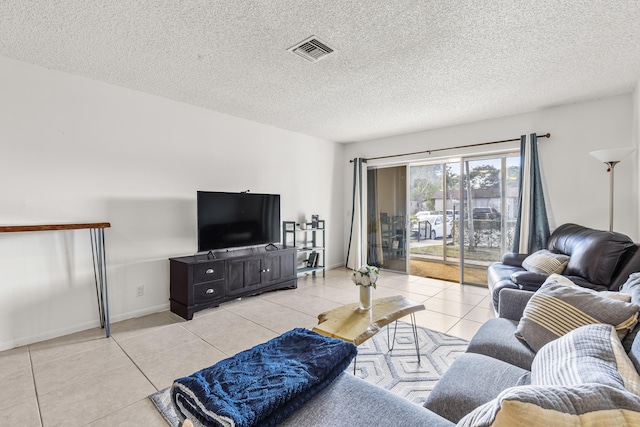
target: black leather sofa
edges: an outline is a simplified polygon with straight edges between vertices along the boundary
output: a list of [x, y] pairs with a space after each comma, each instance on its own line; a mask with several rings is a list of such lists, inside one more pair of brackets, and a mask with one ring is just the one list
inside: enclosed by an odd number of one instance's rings
[[[615, 232], [597, 230], [570, 223], [559, 226], [550, 237], [547, 248], [550, 252], [565, 254], [570, 257], [568, 264], [561, 274], [581, 286], [599, 291], [609, 290], [618, 291], [631, 273], [640, 271], [640, 249], [628, 236]], [[530, 254], [507, 253], [503, 255], [502, 261], [493, 263], [488, 267], [487, 274], [488, 284], [496, 313], [499, 311], [499, 295], [501, 290], [506, 288], [535, 291], [542, 285], [548, 276], [547, 274], [530, 272], [523, 268], [522, 263]]]

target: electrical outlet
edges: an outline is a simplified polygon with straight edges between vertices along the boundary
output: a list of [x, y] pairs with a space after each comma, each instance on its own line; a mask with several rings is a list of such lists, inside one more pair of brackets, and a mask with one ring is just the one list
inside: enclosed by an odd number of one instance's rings
[[143, 296], [144, 294], [144, 286], [138, 286], [136, 289], [136, 296], [139, 297]]

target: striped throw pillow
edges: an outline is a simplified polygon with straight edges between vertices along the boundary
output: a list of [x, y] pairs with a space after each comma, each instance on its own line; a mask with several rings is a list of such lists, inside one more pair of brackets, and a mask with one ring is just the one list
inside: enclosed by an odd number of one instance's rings
[[522, 263], [523, 268], [531, 272], [547, 274], [559, 274], [563, 272], [569, 261], [570, 257], [564, 254], [554, 253], [548, 250], [544, 249], [536, 252], [528, 256]]
[[608, 298], [590, 290], [572, 286], [567, 286], [557, 282], [548, 280], [533, 295], [526, 306], [516, 331], [516, 337], [523, 340], [536, 352], [549, 342], [554, 340], [581, 326], [591, 324], [604, 323], [614, 326], [621, 340], [634, 327], [638, 319], [638, 313], [640, 306], [635, 304]]

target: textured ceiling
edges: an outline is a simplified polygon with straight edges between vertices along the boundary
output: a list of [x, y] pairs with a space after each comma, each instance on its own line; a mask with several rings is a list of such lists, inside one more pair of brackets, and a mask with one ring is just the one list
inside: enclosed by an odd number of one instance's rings
[[[18, 60], [146, 92], [301, 133], [341, 142], [358, 141], [525, 112], [556, 105], [630, 92], [640, 78], [640, 0], [526, 1], [503, 0], [435, 1], [405, 0], [323, 1], [155, 0], [140, 1], [118, 0], [4, 0], [0, 2], [0, 56]], [[314, 34], [337, 51], [313, 64], [286, 49]]]

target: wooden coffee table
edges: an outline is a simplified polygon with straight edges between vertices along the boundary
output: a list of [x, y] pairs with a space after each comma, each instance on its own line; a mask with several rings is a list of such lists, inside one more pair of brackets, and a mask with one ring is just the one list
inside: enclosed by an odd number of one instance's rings
[[[319, 324], [312, 330], [322, 335], [336, 338], [359, 345], [375, 335], [385, 326], [405, 316], [410, 315], [412, 328], [418, 361], [420, 361], [418, 338], [414, 313], [425, 309], [424, 305], [411, 300], [403, 296], [394, 296], [373, 300], [371, 310], [361, 310], [358, 303], [342, 306], [318, 315]], [[393, 340], [389, 340], [389, 327], [387, 333], [390, 351], [393, 349], [397, 327], [396, 323]]]

